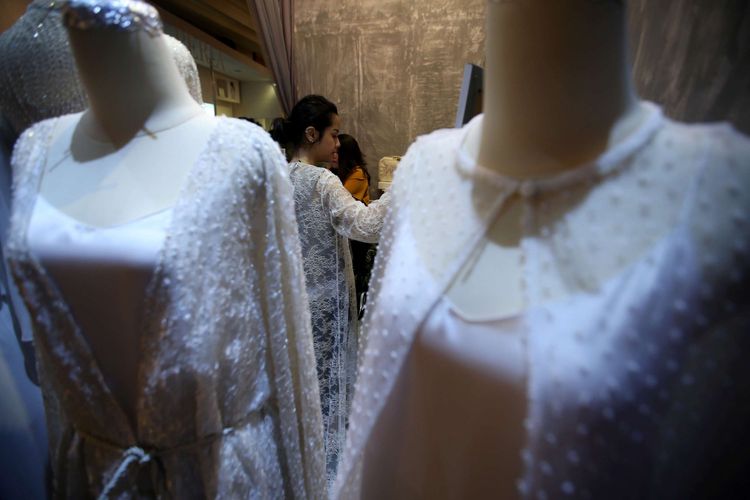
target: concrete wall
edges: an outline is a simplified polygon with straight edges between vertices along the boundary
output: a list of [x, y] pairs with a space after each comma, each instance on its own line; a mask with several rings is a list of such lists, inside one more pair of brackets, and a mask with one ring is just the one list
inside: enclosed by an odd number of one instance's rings
[[295, 55], [299, 96], [314, 93], [325, 95], [338, 105], [342, 121], [342, 130], [353, 135], [359, 142], [366, 156], [375, 186], [377, 182], [377, 162], [381, 156], [403, 154], [417, 136], [438, 128], [449, 127], [454, 123], [464, 63], [482, 64], [483, 59], [485, 0], [306, 0], [295, 7]]
[[[453, 126], [464, 62], [483, 64], [485, 0], [306, 0], [298, 3], [295, 12], [295, 57], [300, 97], [309, 93], [323, 94], [338, 104], [343, 121], [343, 130], [357, 137], [368, 159], [371, 173], [376, 175], [376, 163], [381, 156], [403, 153], [416, 136], [435, 129]], [[730, 120], [741, 129], [750, 134], [750, 2], [743, 0], [628, 0], [631, 43], [637, 89], [642, 96], [663, 105], [668, 115], [684, 121]]]

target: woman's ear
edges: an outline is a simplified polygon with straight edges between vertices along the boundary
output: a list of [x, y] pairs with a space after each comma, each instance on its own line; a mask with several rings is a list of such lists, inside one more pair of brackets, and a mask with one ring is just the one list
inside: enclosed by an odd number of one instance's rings
[[317, 142], [319, 139], [319, 134], [317, 130], [313, 127], [312, 126], [308, 126], [305, 130], [305, 136], [306, 142], [311, 144]]

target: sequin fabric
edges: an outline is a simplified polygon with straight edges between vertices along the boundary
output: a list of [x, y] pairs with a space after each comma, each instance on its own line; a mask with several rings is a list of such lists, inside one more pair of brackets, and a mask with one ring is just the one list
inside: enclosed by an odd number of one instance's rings
[[[521, 452], [525, 470], [517, 485], [521, 498], [706, 498], [741, 468], [735, 459], [746, 453], [750, 382], [750, 306], [748, 280], [750, 268], [750, 141], [727, 125], [686, 125], [671, 121], [652, 108], [649, 126], [635, 142], [571, 173], [543, 182], [514, 182], [459, 159], [463, 130], [440, 130], [415, 141], [396, 172], [392, 190], [395, 201], [383, 228], [364, 325], [367, 342], [360, 368], [345, 450], [333, 494], [335, 498], [353, 499], [368, 496], [361, 490], [364, 455], [370, 436], [421, 325], [499, 211], [514, 199], [525, 207], [528, 222], [522, 239], [524, 280], [528, 286], [525, 309], [514, 318], [526, 335], [528, 364], [526, 444]], [[596, 275], [601, 268], [612, 271], [605, 280]], [[566, 291], [555, 298], [550, 290]]]
[[323, 168], [294, 161], [290, 166], [290, 176], [294, 189], [295, 206], [303, 257], [307, 290], [309, 298], [322, 409], [328, 477], [330, 482], [335, 474], [340, 449], [344, 440], [357, 364], [359, 339], [353, 271], [348, 239], [374, 243], [378, 240], [388, 202], [389, 196], [365, 206], [353, 198], [335, 175]]
[[[0, 112], [8, 119], [17, 135], [34, 123], [49, 118], [82, 111], [89, 106], [85, 90], [80, 82], [66, 32], [61, 19], [61, 1], [35, 0], [17, 22], [0, 35]], [[164, 35], [171, 54], [188, 87], [191, 96], [199, 103], [203, 102], [197, 66], [188, 49], [178, 40], [168, 35]]]
[[9, 121], [18, 135], [32, 124], [44, 119], [84, 110], [87, 106], [87, 97], [79, 79], [66, 32], [61, 19], [60, 3], [47, 0], [34, 0], [18, 21], [0, 35], [0, 110]]
[[62, 7], [64, 24], [69, 27], [80, 30], [107, 29], [130, 32], [143, 31], [152, 36], [159, 36], [163, 31], [163, 26], [157, 10], [146, 2], [139, 0], [65, 0]]
[[170, 51], [172, 58], [176, 65], [188, 88], [191, 97], [199, 104], [203, 104], [202, 90], [197, 66], [195, 60], [187, 47], [177, 39], [169, 35], [164, 34], [165, 41]]
[[92, 353], [57, 287], [28, 248], [26, 234], [55, 120], [42, 121], [23, 133], [14, 150], [14, 203], [7, 249], [15, 278], [34, 317], [36, 350], [47, 412], [55, 497], [86, 498], [97, 495], [115, 474], [126, 450], [136, 446], [154, 458], [147, 463], [131, 464], [117, 481], [111, 495], [118, 498], [163, 497], [178, 498], [323, 498], [326, 493], [321, 417], [308, 308], [287, 166], [277, 146], [260, 127], [238, 120], [217, 117], [214, 131], [188, 178], [172, 214], [163, 249], [144, 299], [148, 318], [143, 330], [136, 427], [132, 426], [107, 387]]

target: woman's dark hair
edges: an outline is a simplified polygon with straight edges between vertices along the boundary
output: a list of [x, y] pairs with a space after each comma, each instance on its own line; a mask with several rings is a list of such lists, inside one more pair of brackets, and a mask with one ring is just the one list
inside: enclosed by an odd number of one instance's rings
[[369, 184], [370, 176], [366, 168], [366, 162], [356, 139], [350, 135], [346, 134], [339, 134], [338, 137], [340, 144], [338, 151], [338, 167], [336, 172], [343, 184], [356, 167], [361, 167], [364, 172]]
[[338, 114], [337, 106], [322, 96], [316, 95], [309, 95], [304, 97], [296, 103], [287, 119], [283, 120], [275, 119], [270, 133], [272, 138], [290, 154], [297, 150], [304, 140], [305, 129], [310, 126], [314, 127], [322, 138], [325, 129], [333, 123], [333, 115]]

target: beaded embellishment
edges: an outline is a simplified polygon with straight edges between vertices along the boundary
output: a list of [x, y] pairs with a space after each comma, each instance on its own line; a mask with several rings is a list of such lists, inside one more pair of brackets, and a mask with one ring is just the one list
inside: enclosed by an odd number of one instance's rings
[[147, 3], [139, 0], [70, 0], [63, 5], [63, 20], [66, 26], [80, 30], [99, 29], [113, 29], [121, 31], [132, 32], [142, 30], [153, 36], [157, 36], [163, 33], [163, 27], [162, 22], [156, 9]]

